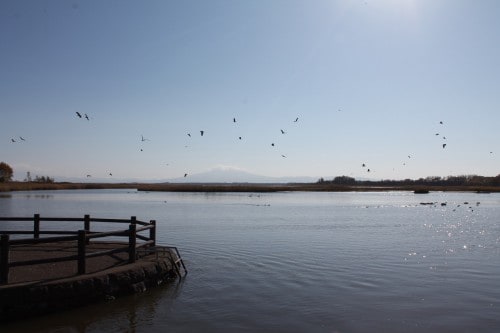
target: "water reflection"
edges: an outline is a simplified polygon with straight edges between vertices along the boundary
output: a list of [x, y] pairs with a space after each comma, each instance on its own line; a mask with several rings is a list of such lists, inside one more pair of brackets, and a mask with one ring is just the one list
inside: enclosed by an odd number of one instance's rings
[[51, 314], [40, 317], [33, 318], [28, 321], [2, 324], [2, 331], [15, 333], [34, 332], [46, 333], [51, 332], [75, 332], [80, 333], [103, 332], [133, 332], [142, 327], [151, 327], [155, 318], [165, 316], [171, 311], [176, 300], [183, 288], [184, 280], [175, 279], [163, 285], [140, 294], [132, 295], [101, 303], [70, 310], [55, 314]]
[[52, 194], [27, 194], [26, 193], [25, 198], [30, 199], [53, 199], [54, 197], [54, 195]]

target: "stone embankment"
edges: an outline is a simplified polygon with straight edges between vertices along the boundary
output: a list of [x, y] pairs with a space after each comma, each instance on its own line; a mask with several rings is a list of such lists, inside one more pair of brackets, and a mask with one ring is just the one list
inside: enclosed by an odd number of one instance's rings
[[[151, 253], [139, 259], [134, 263], [129, 264], [117, 255], [93, 258], [88, 263], [88, 274], [76, 275], [76, 264], [72, 262], [59, 262], [48, 264], [11, 268], [9, 284], [0, 286], [0, 321], [14, 320], [89, 304], [97, 302], [108, 301], [123, 295], [143, 292], [151, 288], [162, 284], [177, 277], [171, 258], [167, 257], [159, 257]], [[13, 257], [23, 258], [38, 257], [52, 253], [54, 249], [44, 248], [28, 249], [24, 247], [11, 252]], [[71, 251], [72, 247], [64, 246], [57, 249], [58, 254], [63, 247], [66, 252]]]

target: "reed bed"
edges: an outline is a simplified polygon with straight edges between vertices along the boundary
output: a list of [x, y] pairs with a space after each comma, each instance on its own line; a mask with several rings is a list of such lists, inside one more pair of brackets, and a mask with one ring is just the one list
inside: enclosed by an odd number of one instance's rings
[[23, 182], [9, 182], [5, 183], [0, 183], [0, 192], [19, 191], [54, 190], [99, 189], [135, 189], [139, 191], [191, 192], [284, 192], [288, 191], [345, 192], [349, 192], [357, 191], [361, 192], [376, 191], [415, 191], [419, 192], [434, 191], [432, 192], [441, 191], [475, 192], [483, 193], [500, 192], [500, 186], [432, 186], [410, 185], [390, 186], [368, 185], [348, 185], [328, 184], [306, 183], [287, 183], [273, 184], [251, 183], [157, 183], [153, 184], [137, 183], [45, 183]]

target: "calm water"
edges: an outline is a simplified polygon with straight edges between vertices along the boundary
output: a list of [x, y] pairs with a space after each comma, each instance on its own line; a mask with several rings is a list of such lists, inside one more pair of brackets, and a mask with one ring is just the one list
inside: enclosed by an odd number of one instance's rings
[[[31, 216], [35, 213], [47, 216], [84, 216], [124, 218], [134, 215], [143, 220], [157, 219], [159, 228], [158, 243], [179, 246], [190, 273], [184, 281], [106, 303], [12, 324], [0, 326], [2, 332], [314, 332], [500, 332], [500, 194], [450, 193], [413, 194], [408, 192], [380, 193], [291, 193], [256, 194], [148, 193], [131, 190], [83, 190], [70, 191], [18, 192], [0, 196], [0, 216]], [[438, 202], [437, 206], [422, 206], [419, 202]]]

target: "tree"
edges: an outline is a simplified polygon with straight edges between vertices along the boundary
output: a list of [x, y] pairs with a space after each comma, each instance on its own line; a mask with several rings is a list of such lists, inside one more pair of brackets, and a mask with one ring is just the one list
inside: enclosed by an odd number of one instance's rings
[[11, 181], [13, 176], [13, 169], [8, 164], [4, 162], [0, 162], [0, 182], [4, 182]]
[[333, 179], [332, 183], [336, 184], [345, 185], [354, 185], [356, 182], [355, 178], [354, 178], [347, 176], [338, 176]]

